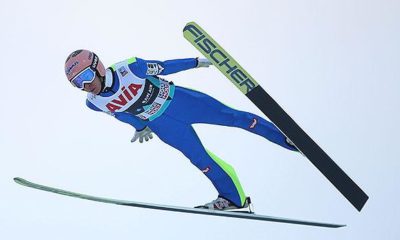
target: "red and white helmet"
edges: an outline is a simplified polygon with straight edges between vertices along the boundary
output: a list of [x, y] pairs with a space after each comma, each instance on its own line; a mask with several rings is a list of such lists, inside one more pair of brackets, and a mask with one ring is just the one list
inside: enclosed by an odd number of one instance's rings
[[96, 54], [90, 51], [81, 49], [82, 50], [77, 50], [70, 54], [67, 58], [65, 62], [65, 73], [69, 81], [75, 86], [79, 88], [83, 89], [83, 84], [90, 82], [94, 80], [94, 75], [97, 74], [102, 77], [104, 77], [106, 71], [104, 66]]

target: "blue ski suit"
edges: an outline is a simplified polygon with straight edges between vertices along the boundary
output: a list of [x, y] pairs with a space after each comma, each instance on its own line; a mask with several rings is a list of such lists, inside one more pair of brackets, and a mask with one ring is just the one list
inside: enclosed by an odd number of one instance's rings
[[196, 58], [179, 59], [166, 61], [148, 60], [137, 58], [131, 58], [113, 65], [107, 69], [105, 78], [106, 88], [98, 95], [89, 94], [85, 104], [92, 110], [106, 112], [123, 122], [130, 124], [138, 131], [148, 127], [164, 142], [183, 153], [197, 168], [203, 172], [212, 183], [220, 196], [230, 201], [239, 207], [244, 204], [246, 197], [238, 178], [233, 168], [203, 146], [192, 125], [196, 123], [212, 124], [240, 128], [265, 138], [272, 142], [295, 152], [297, 150], [287, 143], [284, 135], [270, 122], [254, 114], [233, 109], [204, 93], [177, 86], [159, 77], [161, 75], [166, 75], [189, 69], [196, 68], [198, 62]]

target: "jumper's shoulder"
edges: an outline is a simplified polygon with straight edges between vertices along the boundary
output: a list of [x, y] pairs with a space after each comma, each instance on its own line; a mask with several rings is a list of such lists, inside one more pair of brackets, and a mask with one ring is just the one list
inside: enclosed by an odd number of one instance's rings
[[114, 71], [120, 71], [125, 72], [128, 67], [130, 71], [135, 75], [139, 77], [146, 77], [145, 70], [146, 72], [146, 64], [144, 60], [140, 58], [136, 57], [132, 57], [116, 63], [112, 65], [111, 66], [110, 68]]

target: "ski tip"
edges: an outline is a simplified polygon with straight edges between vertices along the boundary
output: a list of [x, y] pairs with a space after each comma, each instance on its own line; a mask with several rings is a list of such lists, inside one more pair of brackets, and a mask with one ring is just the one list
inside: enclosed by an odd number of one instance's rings
[[27, 181], [19, 177], [14, 177], [13, 180], [17, 183], [21, 185], [24, 185], [24, 181], [25, 182]]
[[198, 25], [193, 21], [191, 21], [189, 22], [184, 26], [193, 25]]
[[183, 29], [183, 33], [184, 32], [190, 28], [194, 26], [199, 26], [195, 23], [197, 22], [191, 21], [187, 23]]

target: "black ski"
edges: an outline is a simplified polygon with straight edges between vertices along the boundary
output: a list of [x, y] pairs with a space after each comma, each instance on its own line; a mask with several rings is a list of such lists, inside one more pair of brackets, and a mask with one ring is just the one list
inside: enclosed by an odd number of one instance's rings
[[300, 152], [308, 158], [320, 171], [350, 202], [360, 212], [368, 199], [368, 197], [365, 192], [336, 164], [297, 124], [279, 105], [227, 52], [196, 23], [190, 22], [185, 27], [183, 31], [184, 37], [206, 57], [243, 93], [280, 129], [282, 133], [292, 141]]

